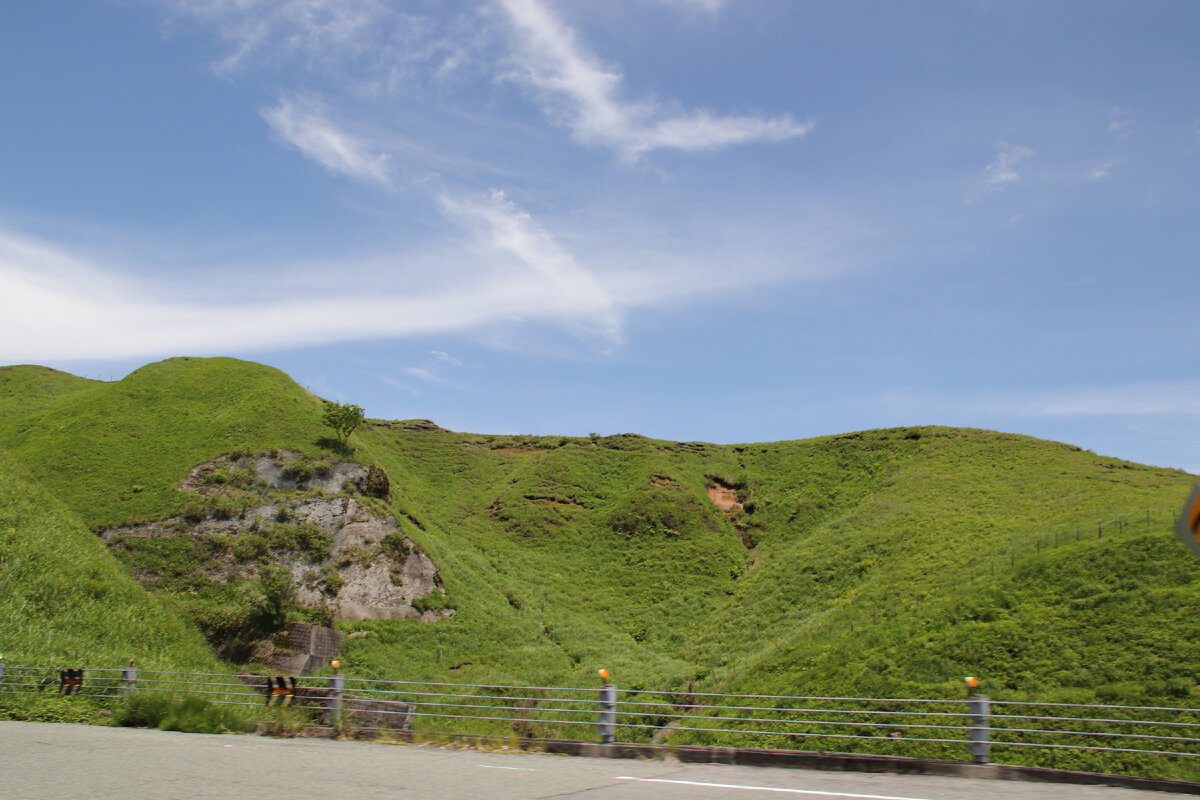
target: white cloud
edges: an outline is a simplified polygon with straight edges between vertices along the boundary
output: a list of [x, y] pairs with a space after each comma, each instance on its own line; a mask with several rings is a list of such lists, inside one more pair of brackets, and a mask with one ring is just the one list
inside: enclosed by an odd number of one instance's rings
[[284, 99], [274, 108], [261, 109], [261, 114], [278, 136], [307, 156], [334, 173], [389, 186], [390, 180], [388, 168], [389, 154], [374, 149], [359, 137], [349, 132], [327, 118], [316, 103]]
[[1200, 416], [1200, 380], [1074, 388], [1041, 392], [1013, 392], [997, 391], [943, 395], [892, 389], [877, 397], [880, 405], [902, 413], [919, 413], [935, 419], [950, 420], [974, 420], [977, 425], [979, 420], [1019, 418], [1150, 417], [1191, 417]]
[[1100, 182], [1109, 180], [1112, 176], [1112, 169], [1119, 163], [1115, 160], [1110, 159], [1104, 161], [1087, 171], [1085, 175], [1088, 180]]
[[438, 378], [432, 371], [427, 368], [421, 367], [407, 367], [403, 371], [410, 376], [426, 382], [435, 382]]
[[508, 200], [503, 192], [494, 189], [488, 196], [452, 196], [444, 193], [439, 199], [442, 209], [471, 233], [482, 261], [492, 265], [491, 270], [506, 269], [533, 276], [539, 283], [538, 294], [544, 302], [544, 311], [572, 324], [595, 328], [611, 340], [618, 337], [619, 319], [612, 300], [591, 272], [583, 267], [543, 229], [536, 222], [531, 215]]
[[1031, 401], [1018, 410], [1022, 416], [1124, 416], [1167, 415], [1200, 416], [1200, 381], [1185, 382], [1142, 384], [1068, 391], [1057, 393]]
[[[437, 205], [461, 233], [435, 250], [395, 254], [390, 259], [392, 272], [403, 275], [415, 268], [429, 277], [420, 289], [388, 287], [387, 280], [375, 281], [372, 293], [318, 293], [299, 282], [281, 290], [276, 276], [296, 271], [289, 265], [265, 265], [261, 272], [243, 274], [238, 292], [201, 300], [183, 284], [146, 285], [92, 259], [74, 256], [57, 247], [0, 230], [0, 361], [138, 357], [182, 353], [219, 353], [342, 341], [391, 338], [445, 331], [461, 332], [499, 325], [544, 323], [587, 337], [598, 335], [608, 346], [620, 340], [621, 312], [610, 291], [530, 216], [498, 191], [489, 193], [438, 196]], [[431, 352], [434, 365], [463, 366], [460, 361], [444, 351]], [[341, 151], [334, 167], [353, 174], [353, 157]], [[341, 262], [326, 269], [354, 273], [361, 265]], [[306, 272], [321, 271], [320, 263], [305, 263]], [[368, 264], [382, 263], [377, 255]]]
[[425, 36], [427, 25], [422, 18], [401, 12], [380, 0], [294, 0], [287, 2], [272, 0], [162, 0], [161, 4], [178, 18], [195, 19], [210, 26], [229, 47], [229, 51], [213, 65], [217, 74], [232, 74], [252, 63], [273, 67], [301, 65], [312, 72], [345, 74], [352, 70], [359, 74], [359, 81], [368, 74], [373, 81], [385, 80], [387, 72], [406, 60], [406, 53], [414, 53], [413, 42]]
[[1114, 118], [1109, 122], [1108, 131], [1118, 140], [1124, 142], [1129, 141], [1132, 135], [1134, 122], [1128, 111], [1118, 108], [1113, 110]]
[[516, 77], [534, 87], [546, 101], [545, 111], [558, 123], [567, 126], [581, 143], [613, 148], [628, 160], [634, 160], [646, 152], [662, 148], [696, 151], [716, 149], [734, 144], [761, 141], [778, 141], [806, 134], [814, 127], [812, 122], [797, 122], [789, 115], [767, 118], [759, 116], [717, 116], [702, 110], [673, 115], [654, 102], [631, 103], [622, 99], [623, 77], [617, 69], [604, 67], [570, 28], [539, 0], [499, 0], [520, 36], [520, 47], [515, 56], [518, 66]]
[[983, 171], [983, 181], [986, 188], [991, 191], [1002, 191], [1009, 185], [1021, 179], [1020, 170], [1033, 158], [1035, 151], [1029, 147], [1002, 142], [995, 156]]
[[[596, 289], [587, 272], [572, 268], [570, 260], [545, 241], [528, 218], [503, 219], [510, 211], [502, 206], [483, 212], [493, 229], [483, 247], [449, 256], [455, 262], [479, 259], [468, 276], [419, 289], [288, 295], [271, 272], [258, 276], [262, 290], [245, 296], [280, 297], [271, 301], [231, 299], [198, 302], [181, 286], [147, 286], [122, 277], [118, 271], [69, 254], [57, 248], [0, 230], [0, 363], [42, 362], [60, 359], [121, 359], [186, 354], [225, 354], [348, 341], [393, 338], [441, 332], [466, 332], [514, 322], [545, 323], [582, 334], [599, 327], [606, 336], [615, 336], [619, 319], [603, 292]], [[522, 268], [498, 272], [487, 262], [506, 250], [532, 260]]]
[[715, 15], [719, 13], [726, 4], [726, 0], [661, 0], [667, 4], [689, 10], [696, 10]]

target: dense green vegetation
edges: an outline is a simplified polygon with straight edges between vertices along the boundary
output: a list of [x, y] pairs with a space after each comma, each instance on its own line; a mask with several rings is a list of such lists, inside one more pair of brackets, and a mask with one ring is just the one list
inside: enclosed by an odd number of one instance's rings
[[22, 470], [0, 451], [0, 652], [7, 663], [30, 665], [101, 665], [121, 667], [131, 659], [145, 669], [186, 669], [211, 672], [222, 668], [190, 620], [166, 598], [150, 593], [120, 567], [102, 543], [80, 523], [78, 517], [40, 487], [21, 477]]
[[[375, 620], [338, 624], [359, 635], [346, 641], [342, 669], [356, 676], [499, 684], [595, 685], [596, 669], [607, 666], [621, 687], [773, 694], [959, 697], [963, 675], [977, 675], [993, 697], [1197, 706], [1191, 667], [1200, 657], [1193, 631], [1200, 604], [1200, 563], [1173, 539], [1173, 518], [1195, 477], [1107, 458], [1071, 446], [987, 431], [931, 427], [870, 431], [810, 440], [732, 446], [658, 441], [639, 436], [514, 437], [453, 433], [424, 421], [367, 421], [348, 438], [349, 458], [381, 467], [390, 479], [389, 510], [409, 537], [437, 562], [447, 594], [427, 601], [456, 609], [442, 622]], [[98, 527], [183, 513], [190, 498], [176, 489], [194, 466], [225, 453], [291, 449], [317, 458], [340, 448], [322, 424], [323, 404], [274, 369], [227, 359], [176, 359], [145, 367], [116, 384], [96, 383], [33, 367], [0, 369], [0, 443], [40, 487], [26, 503]], [[8, 641], [36, 635], [17, 626], [27, 614], [0, 598], [0, 633]], [[82, 643], [76, 651], [94, 661], [120, 656]], [[740, 501], [726, 512], [713, 503], [709, 491]], [[996, 756], [1037, 761], [1036, 751]], [[47, 540], [62, 535], [50, 524], [38, 529]], [[6, 486], [2, 514], [15, 506]]]

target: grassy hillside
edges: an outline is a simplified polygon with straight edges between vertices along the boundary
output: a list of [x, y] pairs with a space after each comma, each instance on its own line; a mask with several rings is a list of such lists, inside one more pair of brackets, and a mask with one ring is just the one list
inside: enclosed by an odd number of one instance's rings
[[51, 665], [90, 664], [121, 667], [132, 657], [144, 669], [216, 671], [220, 665], [187, 617], [142, 587], [70, 511], [40, 487], [21, 477], [22, 470], [0, 451], [0, 651], [7, 663], [21, 665]]
[[[353, 675], [462, 682], [591, 685], [597, 668], [608, 667], [623, 688], [695, 688], [745, 693], [959, 696], [963, 675], [982, 676], [986, 692], [1010, 698], [1194, 705], [1192, 667], [1200, 653], [1191, 631], [1200, 606], [1200, 563], [1170, 534], [1174, 516], [1194, 478], [1183, 473], [1121, 462], [1067, 445], [986, 431], [931, 427], [870, 431], [810, 440], [734, 446], [659, 441], [629, 434], [603, 437], [505, 437], [450, 432], [424, 421], [374, 421], [351, 436], [352, 458], [383, 467], [391, 478], [391, 510], [401, 528], [437, 562], [455, 616], [437, 623], [380, 620], [341, 624], [362, 634], [347, 641], [343, 663]], [[96, 383], [30, 367], [0, 369], [0, 441], [52, 495], [93, 527], [168, 516], [186, 503], [177, 487], [193, 466], [223, 453], [286, 448], [316, 455], [331, 449], [318, 401], [274, 369], [227, 359], [175, 359], [143, 368], [118, 383]]]
[[186, 498], [176, 490], [192, 466], [226, 452], [287, 447], [305, 452], [318, 452], [327, 433], [320, 424], [321, 403], [276, 369], [229, 359], [178, 358], [145, 366], [116, 383], [86, 381], [39, 367], [0, 368], [0, 445], [28, 467], [37, 480], [81, 516], [90, 527], [154, 518], [179, 510]]

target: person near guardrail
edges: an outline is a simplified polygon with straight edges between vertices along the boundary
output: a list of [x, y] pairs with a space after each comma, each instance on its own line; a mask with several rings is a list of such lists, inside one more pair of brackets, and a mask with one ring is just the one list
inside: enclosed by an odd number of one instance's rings
[[80, 668], [78, 669], [68, 668], [60, 671], [60, 678], [59, 695], [74, 695], [79, 693], [83, 683], [84, 673], [84, 669]]
[[267, 705], [285, 707], [289, 706], [294, 696], [296, 681], [295, 676], [267, 677]]

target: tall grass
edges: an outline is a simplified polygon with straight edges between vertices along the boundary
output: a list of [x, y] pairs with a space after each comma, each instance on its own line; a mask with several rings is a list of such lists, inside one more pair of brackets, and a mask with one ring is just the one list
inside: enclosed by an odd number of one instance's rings
[[123, 666], [130, 658], [144, 668], [214, 671], [221, 667], [192, 623], [181, 613], [173, 609], [170, 599], [150, 593], [126, 572], [96, 537], [83, 527], [77, 517], [40, 486], [22, 477], [23, 470], [0, 450], [0, 654], [8, 664], [63, 666]]
[[[448, 432], [425, 423], [372, 420], [350, 438], [354, 459], [384, 467], [392, 484], [388, 509], [401, 529], [436, 561], [454, 616], [433, 624], [410, 620], [347, 621], [343, 670], [360, 677], [509, 685], [594, 685], [598, 668], [609, 668], [622, 689], [699, 689], [746, 693], [958, 697], [963, 675], [978, 675], [996, 697], [1194, 704], [1196, 649], [1190, 626], [1200, 608], [1200, 564], [1171, 536], [1172, 519], [1194, 478], [1181, 472], [1131, 464], [1066, 445], [988, 431], [934, 427], [866, 431], [810, 440], [724, 446], [660, 441], [638, 436], [506, 437]], [[146, 367], [115, 384], [100, 384], [33, 368], [0, 369], [0, 445], [27, 470], [29, 479], [4, 491], [1, 529], [22, 555], [21, 588], [0, 606], [0, 633], [29, 653], [89, 654], [121, 663], [125, 649], [110, 638], [183, 641], [195, 632], [159, 598], [146, 613], [109, 611], [111, 593], [137, 589], [83, 528], [178, 514], [186, 500], [176, 487], [196, 464], [224, 453], [288, 448], [316, 455], [330, 450], [317, 401], [276, 370], [226, 359], [175, 359]], [[727, 515], [710, 503], [706, 489], [716, 485], [735, 488], [743, 508]], [[76, 569], [80, 553], [108, 566]]]

